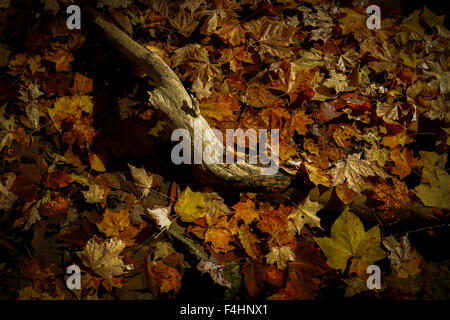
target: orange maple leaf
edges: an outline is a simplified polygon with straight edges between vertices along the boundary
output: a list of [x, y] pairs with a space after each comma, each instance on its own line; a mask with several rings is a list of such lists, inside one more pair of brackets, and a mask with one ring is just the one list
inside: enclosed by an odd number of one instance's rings
[[390, 151], [390, 155], [391, 159], [395, 164], [394, 168], [392, 168], [391, 172], [397, 175], [402, 179], [411, 173], [411, 168], [414, 168], [416, 164], [418, 159], [413, 157], [413, 152], [405, 146], [402, 150], [402, 146], [398, 146]]

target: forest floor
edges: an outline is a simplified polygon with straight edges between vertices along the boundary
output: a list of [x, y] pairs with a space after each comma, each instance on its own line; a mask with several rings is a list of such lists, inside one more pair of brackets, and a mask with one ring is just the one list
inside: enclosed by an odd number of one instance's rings
[[[369, 29], [366, 22], [371, 15], [356, 1], [340, 1], [290, 0], [188, 0], [184, 1], [144, 0], [89, 1], [95, 9], [148, 50], [156, 53], [177, 74], [188, 92], [198, 100], [201, 114], [211, 126], [225, 133], [227, 129], [280, 129], [278, 145], [279, 171], [293, 179], [290, 186], [280, 194], [248, 192], [234, 188], [203, 184], [197, 178], [196, 165], [174, 165], [171, 158], [173, 125], [148, 103], [148, 93], [157, 85], [148, 75], [125, 59], [86, 18], [81, 7], [81, 30], [68, 29], [65, 1], [2, 0], [0, 10], [0, 299], [81, 299], [170, 299], [183, 298], [214, 299], [335, 299], [345, 297], [376, 299], [448, 299], [450, 294], [450, 193], [448, 153], [450, 142], [450, 36], [446, 11], [432, 0], [427, 7], [414, 1], [403, 7], [401, 2], [375, 1], [381, 10], [380, 29]], [[373, 291], [366, 285], [370, 265], [380, 269], [380, 287]], [[66, 271], [72, 265], [81, 272], [81, 289], [68, 288], [76, 283]]]

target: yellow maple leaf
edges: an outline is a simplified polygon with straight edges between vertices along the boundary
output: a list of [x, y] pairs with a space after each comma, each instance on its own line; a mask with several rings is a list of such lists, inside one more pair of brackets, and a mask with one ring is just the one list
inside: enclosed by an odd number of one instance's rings
[[100, 231], [110, 237], [115, 237], [113, 236], [119, 237], [120, 232], [124, 231], [130, 224], [129, 212], [125, 209], [121, 209], [119, 213], [117, 213], [109, 209], [106, 209], [103, 215], [103, 219], [101, 223], [97, 223], [97, 226]]
[[366, 267], [373, 264], [375, 262], [384, 258], [387, 254], [380, 248], [381, 237], [380, 230], [377, 225], [366, 232], [360, 219], [347, 208], [344, 211], [334, 223], [331, 230], [331, 237], [315, 237], [314, 239], [325, 254], [328, 260], [328, 264], [333, 268], [345, 271], [348, 259], [353, 258], [350, 270], [365, 275]]
[[193, 192], [188, 186], [182, 193], [176, 203], [174, 208], [176, 213], [180, 215], [180, 217], [183, 222], [192, 222], [197, 219], [204, 216], [208, 212], [208, 208], [204, 207], [204, 198], [202, 193], [198, 192]]
[[77, 97], [69, 96], [65, 96], [67, 97], [58, 98], [55, 103], [53, 108], [48, 109], [48, 113], [55, 126], [58, 131], [62, 131], [61, 125], [64, 120], [68, 118], [74, 118], [74, 120], [80, 119], [83, 111], [89, 114], [92, 113], [93, 108], [93, 104], [91, 96], [81, 96]]

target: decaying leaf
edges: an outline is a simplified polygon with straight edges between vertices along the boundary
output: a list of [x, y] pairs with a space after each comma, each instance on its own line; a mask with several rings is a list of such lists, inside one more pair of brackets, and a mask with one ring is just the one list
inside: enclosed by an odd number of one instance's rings
[[17, 198], [17, 197], [14, 193], [9, 190], [13, 184], [15, 177], [16, 176], [8, 175], [4, 186], [2, 182], [0, 182], [0, 210], [7, 210], [11, 208]]
[[320, 224], [320, 218], [316, 215], [318, 211], [325, 206], [321, 204], [310, 200], [310, 194], [308, 196], [302, 205], [300, 205], [292, 211], [289, 217], [291, 220], [292, 225], [290, 225], [291, 228], [294, 227], [294, 232], [300, 234], [303, 227], [306, 223], [311, 227], [322, 228]]
[[78, 253], [85, 266], [91, 269], [105, 280], [112, 280], [113, 277], [123, 275], [124, 273], [133, 269], [133, 265], [125, 265], [121, 257], [119, 256], [125, 247], [126, 243], [115, 237], [107, 240], [103, 241], [96, 237], [94, 237], [88, 241], [84, 250]]
[[153, 177], [152, 175], [148, 175], [145, 169], [141, 168], [137, 168], [129, 164], [128, 164], [132, 176], [136, 186], [141, 196], [142, 197], [146, 197], [150, 191], [153, 183]]
[[32, 125], [35, 130], [39, 127], [39, 122], [40, 112], [38, 106], [38, 100], [44, 93], [39, 90], [39, 85], [32, 83], [26, 88], [22, 88], [19, 92], [21, 96], [18, 98], [24, 102], [26, 106], [25, 111], [28, 119]]
[[225, 265], [222, 265], [218, 264], [217, 260], [213, 258], [207, 258], [209, 259], [202, 258], [198, 264], [197, 265], [197, 269], [203, 273], [209, 273], [214, 282], [220, 285], [225, 287], [230, 288], [232, 287], [232, 283], [228, 280], [224, 273], [224, 271]]
[[278, 269], [282, 270], [286, 268], [289, 261], [294, 261], [295, 259], [295, 255], [292, 251], [292, 248], [288, 246], [283, 246], [281, 247], [271, 247], [270, 252], [265, 256], [268, 264], [271, 264], [276, 263]]
[[103, 201], [104, 197], [104, 191], [101, 189], [100, 189], [98, 185], [94, 184], [90, 184], [89, 187], [90, 188], [86, 191], [82, 191], [83, 194], [86, 200], [86, 202], [94, 204], [94, 203], [98, 203]]
[[388, 256], [391, 264], [396, 270], [398, 278], [406, 278], [410, 276], [413, 276], [420, 272], [419, 266], [421, 261], [421, 257], [415, 249], [411, 247], [408, 236], [406, 235], [402, 237], [400, 243], [392, 236], [388, 237], [383, 240], [383, 245], [390, 251]]
[[361, 153], [357, 154], [356, 153], [348, 156], [346, 160], [342, 160], [335, 163], [333, 168], [329, 172], [332, 177], [334, 186], [346, 182], [351, 189], [359, 193], [362, 191], [362, 185], [364, 177], [373, 176], [379, 176], [383, 178], [387, 178], [388, 176], [383, 169], [379, 167], [376, 163], [368, 160], [361, 159]]
[[149, 215], [155, 220], [157, 224], [160, 229], [167, 229], [169, 228], [171, 224], [171, 220], [169, 219], [170, 209], [171, 208], [165, 207], [158, 207], [160, 208], [148, 209], [147, 210]]

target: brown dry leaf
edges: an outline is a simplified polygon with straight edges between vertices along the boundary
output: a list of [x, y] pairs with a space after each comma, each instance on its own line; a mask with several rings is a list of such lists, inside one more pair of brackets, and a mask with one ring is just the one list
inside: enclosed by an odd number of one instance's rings
[[382, 138], [381, 144], [382, 144], [389, 147], [393, 149], [398, 146], [402, 147], [406, 144], [413, 142], [413, 140], [408, 136], [406, 128], [399, 133], [395, 135], [391, 136], [386, 136]]
[[214, 119], [219, 121], [228, 120], [234, 120], [235, 117], [234, 112], [240, 110], [240, 105], [238, 100], [235, 95], [227, 95], [220, 93], [214, 92], [209, 98], [200, 102], [200, 106], [201, 114], [207, 118]]
[[273, 107], [282, 106], [284, 101], [281, 94], [277, 95], [272, 92], [262, 84], [256, 81], [250, 81], [246, 93], [245, 100], [247, 104], [256, 108]]
[[226, 227], [226, 225], [222, 227], [215, 226], [210, 227], [206, 230], [205, 237], [205, 241], [210, 243], [213, 250], [217, 253], [226, 253], [235, 248], [235, 246], [230, 244], [233, 241], [235, 232]]
[[304, 163], [309, 179], [315, 184], [318, 185], [330, 186], [331, 184], [331, 180], [327, 170], [316, 166], [315, 167], [314, 162], [310, 162], [312, 163]]
[[178, 293], [181, 288], [182, 275], [177, 269], [167, 265], [161, 260], [157, 260], [156, 262], [147, 261], [147, 270], [150, 288], [155, 296], [159, 293], [167, 293], [171, 291]]
[[44, 59], [48, 61], [56, 63], [56, 72], [68, 71], [71, 63], [74, 59], [72, 52], [69, 49], [68, 45], [59, 42], [51, 44], [51, 49], [45, 52]]
[[410, 201], [409, 192], [407, 186], [404, 182], [399, 180], [395, 178], [392, 178], [393, 186], [389, 185], [385, 182], [373, 185], [374, 199], [378, 200], [383, 202], [383, 204], [377, 207], [378, 213], [377, 214], [383, 219], [389, 220], [394, 218], [398, 213], [400, 209], [405, 208]]
[[75, 95], [82, 96], [93, 91], [93, 80], [82, 75], [77, 72], [75, 75], [73, 86], [70, 90], [74, 96]]
[[286, 58], [292, 55], [292, 51], [289, 46], [291, 42], [291, 37], [295, 34], [296, 29], [285, 24], [285, 21], [275, 21], [265, 17], [263, 17], [257, 20], [253, 20], [245, 24], [245, 28], [251, 37], [257, 41], [256, 47], [259, 49], [261, 60], [265, 61], [265, 54], [268, 54], [274, 57], [281, 58]]
[[354, 198], [357, 194], [357, 193], [349, 188], [347, 184], [340, 184], [335, 187], [336, 193], [339, 198], [343, 203], [347, 205], [351, 203]]
[[46, 176], [47, 186], [53, 189], [57, 189], [68, 186], [68, 185], [74, 181], [72, 177], [63, 171], [62, 171], [57, 170], [49, 172]]
[[242, 268], [241, 272], [244, 277], [244, 284], [250, 297], [254, 299], [258, 296], [262, 288], [265, 283], [278, 288], [282, 286], [284, 282], [284, 272], [277, 269], [275, 265], [272, 264], [268, 265], [264, 265], [260, 262], [253, 261], [245, 264]]
[[82, 116], [82, 112], [85, 112], [89, 114], [92, 113], [93, 105], [92, 98], [88, 96], [82, 96], [74, 97], [68, 96], [66, 97], [58, 98], [55, 103], [53, 108], [48, 109], [48, 113], [55, 126], [58, 131], [62, 132], [64, 128], [68, 128], [76, 122], [80, 120]]
[[399, 120], [399, 112], [398, 103], [391, 103], [387, 102], [381, 103], [382, 102], [377, 102], [377, 107], [376, 112], [378, 117], [382, 117], [386, 122], [392, 121]]
[[169, 21], [172, 26], [181, 34], [186, 37], [189, 37], [198, 25], [199, 21], [195, 19], [195, 16], [189, 13], [184, 10], [179, 10], [177, 14], [174, 19], [170, 19]]
[[78, 253], [78, 254], [82, 260], [83, 264], [93, 270], [96, 274], [100, 275], [103, 279], [111, 281], [113, 277], [123, 275], [125, 272], [133, 269], [133, 265], [125, 265], [122, 259], [119, 255], [122, 252], [126, 245], [126, 243], [115, 237], [104, 241], [102, 241], [97, 237], [95, 236], [89, 240], [84, 250]]
[[58, 1], [56, 0], [42, 0], [41, 2], [45, 3], [44, 4], [44, 10], [52, 12], [53, 15], [56, 15], [60, 9], [60, 6]]
[[243, 69], [242, 62], [250, 63], [252, 64], [254, 62], [252, 58], [252, 54], [247, 50], [245, 46], [239, 46], [241, 47], [226, 48], [221, 51], [221, 56], [218, 61], [220, 65], [221, 64], [229, 63], [230, 69], [234, 72], [236, 72]]
[[277, 62], [271, 64], [269, 71], [275, 75], [271, 77], [271, 83], [270, 88], [282, 91], [283, 93], [288, 94], [290, 98], [290, 102], [293, 103], [300, 93], [310, 88], [311, 83], [316, 73], [316, 69], [305, 70], [297, 69], [293, 63], [290, 63], [285, 60]]
[[379, 44], [379, 39], [376, 37], [371, 37], [364, 40], [361, 44], [361, 55], [365, 55], [368, 51], [372, 56], [378, 60], [369, 62], [369, 66], [377, 72], [390, 71], [397, 67], [397, 63], [396, 62], [399, 57], [398, 51], [395, 47], [389, 40], [383, 41]]
[[433, 120], [434, 119], [444, 120], [446, 123], [450, 122], [450, 104], [448, 99], [444, 100], [445, 99], [441, 96], [440, 96], [436, 99], [431, 101], [431, 105], [429, 111], [425, 113], [426, 116]]
[[311, 192], [305, 200], [304, 203], [300, 205], [292, 211], [288, 218], [291, 219], [290, 228], [294, 234], [300, 234], [303, 227], [306, 223], [311, 227], [319, 228], [322, 229], [320, 222], [320, 218], [315, 214], [319, 211], [325, 206], [317, 202], [310, 200]]
[[245, 35], [245, 31], [243, 27], [239, 21], [235, 19], [231, 19], [223, 22], [221, 27], [215, 33], [223, 40], [227, 41], [233, 46], [237, 46], [245, 43], [246, 41]]
[[294, 261], [295, 259], [295, 255], [292, 251], [292, 248], [288, 246], [283, 246], [281, 247], [271, 247], [269, 253], [265, 255], [268, 264], [271, 264], [276, 263], [277, 267], [279, 270], [283, 270], [287, 267], [287, 263], [290, 261]]
[[325, 87], [331, 88], [335, 90], [337, 94], [345, 90], [348, 86], [347, 77], [346, 75], [341, 73], [337, 73], [336, 70], [330, 70], [330, 78], [327, 78], [324, 83]]
[[202, 99], [207, 98], [211, 95], [211, 91], [210, 91], [213, 85], [214, 84], [210, 81], [209, 81], [205, 84], [201, 81], [199, 77], [197, 77], [192, 85], [192, 90], [196, 95], [197, 99], [201, 100]]
[[311, 32], [312, 35], [311, 38], [312, 41], [321, 40], [326, 43], [332, 35], [333, 28], [335, 24], [331, 15], [329, 14], [330, 10], [330, 6], [326, 4], [318, 4], [313, 6], [315, 12], [312, 12], [313, 9], [302, 5], [298, 6], [297, 9], [303, 13], [303, 19], [305, 26], [310, 26], [315, 28]]
[[305, 113], [303, 110], [297, 110], [292, 117], [292, 121], [289, 127], [289, 123], [288, 125], [288, 129], [291, 125], [296, 130], [298, 134], [302, 135], [306, 135], [308, 131], [307, 126], [307, 125], [315, 123], [314, 122], [314, 120], [307, 115]]
[[419, 266], [422, 258], [416, 249], [412, 248], [410, 244], [409, 239], [407, 235], [402, 237], [400, 243], [392, 236], [387, 237], [383, 241], [384, 246], [390, 251], [388, 257], [392, 266], [396, 269], [398, 278], [407, 278], [410, 276], [414, 276], [420, 272]]
[[83, 195], [86, 200], [87, 203], [92, 203], [90, 204], [98, 203], [102, 202], [104, 199], [104, 190], [100, 189], [98, 185], [94, 184], [90, 184], [88, 190], [86, 191], [82, 191]]
[[172, 67], [182, 66], [179, 69], [181, 73], [181, 79], [183, 80], [189, 77], [192, 82], [199, 77], [203, 84], [205, 84], [211, 80], [220, 79], [222, 75], [222, 72], [219, 64], [210, 61], [210, 54], [208, 50], [211, 47], [202, 46], [198, 44], [192, 44], [175, 50], [171, 58], [172, 63]]
[[292, 235], [289, 231], [289, 220], [288, 216], [292, 209], [291, 207], [285, 206], [281, 204], [278, 209], [274, 210], [269, 204], [264, 204], [261, 210], [264, 214], [261, 219], [257, 227], [263, 232], [270, 234], [271, 238], [270, 242], [275, 244], [279, 246], [287, 245], [292, 243], [294, 239]]
[[22, 87], [19, 92], [20, 96], [19, 99], [23, 101], [26, 107], [25, 110], [27, 117], [28, 121], [32, 124], [33, 128], [35, 129], [39, 128], [39, 122], [40, 112], [38, 106], [39, 99], [44, 93], [39, 90], [39, 86], [33, 83], [26, 87]]
[[225, 214], [231, 213], [230, 209], [228, 207], [224, 202], [224, 198], [220, 197], [218, 193], [212, 191], [210, 192], [204, 192], [203, 194], [204, 202], [204, 206], [209, 209], [207, 214], [210, 216], [214, 216], [215, 212], [219, 210]]
[[12, 74], [10, 75], [15, 76], [23, 72], [28, 60], [28, 56], [27, 53], [17, 53], [9, 60], [8, 64], [8, 68], [9, 68], [8, 74]]
[[95, 153], [91, 153], [89, 156], [89, 161], [92, 169], [99, 172], [105, 172], [106, 170], [105, 164], [104, 163], [100, 157], [96, 154]]
[[47, 202], [42, 202], [42, 203], [39, 209], [39, 212], [41, 216], [52, 217], [60, 217], [64, 214], [68, 212], [70, 205], [70, 200], [65, 198], [59, 194], [54, 193], [51, 195], [51, 199]]
[[133, 32], [133, 25], [129, 17], [126, 12], [124, 12], [121, 10], [109, 10], [109, 13], [114, 21], [125, 30], [128, 34], [132, 34]]
[[383, 178], [387, 178], [388, 176], [376, 163], [371, 161], [367, 160], [360, 159], [362, 153], [356, 154], [356, 153], [348, 156], [346, 160], [341, 160], [335, 163], [334, 166], [329, 172], [333, 180], [333, 186], [335, 186], [347, 182], [349, 188], [353, 190], [358, 193], [361, 193], [363, 185], [363, 178], [370, 176], [379, 176]]
[[185, 8], [189, 10], [191, 12], [189, 13], [193, 13], [202, 5], [206, 5], [206, 4], [205, 0], [184, 0], [182, 6], [181, 4], [181, 8]]
[[320, 283], [320, 276], [330, 271], [331, 269], [327, 264], [325, 260], [320, 253], [319, 249], [314, 247], [313, 242], [303, 242], [296, 251], [296, 256], [295, 261], [290, 262], [288, 267], [289, 271], [288, 280], [285, 288], [282, 289], [274, 295], [273, 295], [268, 299], [279, 300], [312, 300], [316, 297]]
[[0, 210], [7, 210], [11, 208], [17, 198], [17, 197], [14, 193], [9, 190], [12, 186], [16, 177], [14, 173], [6, 174], [6, 178], [5, 185], [0, 181]]
[[356, 40], [361, 41], [371, 35], [371, 30], [367, 28], [366, 23], [368, 17], [366, 14], [362, 14], [358, 12], [353, 9], [347, 8], [343, 8], [340, 10], [346, 14], [346, 16], [338, 20], [342, 29], [342, 35], [346, 35], [352, 32]]
[[146, 197], [150, 191], [153, 183], [153, 175], [148, 175], [145, 169], [141, 168], [137, 168], [129, 164], [128, 165], [136, 187], [142, 198]]
[[[333, 133], [333, 139], [339, 147], [344, 148], [348, 148], [352, 143], [352, 139], [355, 135], [360, 134], [360, 130], [355, 126], [346, 125], [344, 124], [345, 125], [340, 125]], [[333, 128], [330, 124], [329, 129]]]
[[206, 259], [207, 258], [201, 258], [200, 262], [197, 265], [197, 269], [203, 273], [209, 273], [213, 281], [218, 284], [225, 287], [230, 288], [232, 287], [232, 283], [230, 281], [226, 276], [224, 272], [225, 265], [219, 264], [217, 260], [214, 257]]
[[106, 6], [112, 9], [121, 8], [125, 8], [132, 4], [132, 0], [99, 0], [97, 7], [101, 8]]

